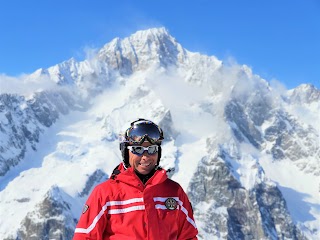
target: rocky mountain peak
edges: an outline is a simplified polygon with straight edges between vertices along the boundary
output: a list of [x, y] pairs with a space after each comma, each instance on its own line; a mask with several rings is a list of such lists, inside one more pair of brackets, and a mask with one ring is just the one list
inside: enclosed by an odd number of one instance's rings
[[169, 33], [169, 32], [166, 28], [162, 27], [158, 28], [151, 28], [146, 30], [142, 30], [138, 31], [130, 36], [129, 38], [134, 39], [145, 41], [145, 40], [156, 41], [158, 40], [156, 39], [170, 38], [174, 39], [173, 38]]
[[296, 103], [306, 103], [319, 102], [320, 100], [320, 90], [311, 84], [303, 84], [288, 92], [289, 98], [291, 102]]
[[170, 65], [177, 65], [178, 62], [185, 57], [185, 51], [182, 47], [169, 33], [165, 28], [154, 28], [143, 31], [139, 31], [124, 39], [116, 38], [106, 45], [99, 51], [97, 56], [99, 61], [107, 63], [108, 66], [124, 75], [128, 75], [138, 70], [144, 70], [155, 64], [166, 67]]
[[18, 235], [17, 239], [37, 239], [37, 236], [42, 236], [42, 239], [71, 239], [73, 235], [73, 230], [75, 226], [76, 221], [70, 213], [70, 204], [66, 202], [63, 198], [64, 192], [56, 186], [53, 186], [46, 194], [41, 202], [36, 205], [34, 211], [30, 211], [21, 223], [24, 227], [18, 231]]

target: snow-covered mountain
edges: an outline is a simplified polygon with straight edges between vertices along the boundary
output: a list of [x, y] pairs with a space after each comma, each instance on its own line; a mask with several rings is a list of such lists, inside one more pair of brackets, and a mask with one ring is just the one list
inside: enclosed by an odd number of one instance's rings
[[116, 38], [104, 46], [91, 57], [81, 62], [71, 59], [47, 69], [39, 69], [25, 78], [30, 82], [47, 79], [57, 87], [34, 91], [32, 95], [12, 92], [0, 94], [0, 239], [71, 239], [84, 202], [95, 185], [107, 179], [116, 165], [121, 161], [118, 136], [130, 122], [140, 117], [151, 119], [164, 128], [165, 138], [161, 163], [163, 167], [173, 169], [170, 177], [181, 184], [189, 196], [193, 206], [200, 239], [320, 239], [320, 148], [319, 144], [320, 122], [320, 91], [313, 86], [305, 84], [288, 91], [279, 90], [254, 73], [246, 65], [226, 64], [215, 57], [191, 52], [185, 49], [163, 27], [137, 32], [125, 39]]

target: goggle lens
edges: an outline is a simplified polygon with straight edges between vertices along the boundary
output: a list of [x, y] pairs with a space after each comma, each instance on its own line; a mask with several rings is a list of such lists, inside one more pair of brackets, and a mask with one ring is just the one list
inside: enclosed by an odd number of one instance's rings
[[141, 124], [137, 123], [127, 130], [126, 134], [126, 138], [128, 142], [141, 144], [145, 141], [149, 141], [151, 144], [160, 143], [163, 139], [163, 134], [161, 129], [154, 124], [150, 122], [143, 122], [143, 124]]
[[151, 155], [152, 155], [158, 152], [158, 145], [152, 145], [147, 147], [139, 146], [127, 146], [127, 147], [132, 153], [138, 155], [142, 155], [146, 150], [150, 156]]

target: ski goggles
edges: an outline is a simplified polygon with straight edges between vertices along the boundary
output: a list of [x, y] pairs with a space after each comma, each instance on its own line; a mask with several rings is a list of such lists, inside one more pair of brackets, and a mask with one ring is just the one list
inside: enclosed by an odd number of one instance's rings
[[126, 131], [125, 136], [126, 141], [130, 143], [137, 144], [142, 144], [143, 142], [148, 141], [152, 144], [156, 144], [160, 145], [162, 140], [164, 139], [163, 134], [163, 132], [160, 127], [157, 126], [157, 125], [150, 121], [144, 119], [140, 119], [131, 123], [131, 127]]
[[128, 148], [133, 154], [141, 156], [146, 150], [149, 155], [152, 155], [158, 152], [158, 150], [159, 146], [157, 145], [152, 145], [147, 147], [139, 146], [127, 146], [127, 150]]

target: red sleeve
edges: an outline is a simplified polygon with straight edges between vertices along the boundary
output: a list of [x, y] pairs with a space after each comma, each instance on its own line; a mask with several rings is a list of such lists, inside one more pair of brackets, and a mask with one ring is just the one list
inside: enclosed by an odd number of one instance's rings
[[75, 230], [73, 240], [103, 240], [103, 233], [105, 229], [106, 223], [106, 213], [105, 215], [106, 207], [106, 202], [101, 193], [102, 188], [98, 185], [92, 192], [89, 197], [84, 207], [81, 215]]
[[178, 240], [185, 240], [189, 239], [196, 240], [197, 238], [198, 231], [194, 220], [192, 207], [190, 202], [187, 196], [181, 187], [181, 192], [180, 196], [181, 202], [178, 204], [180, 205], [179, 228]]

